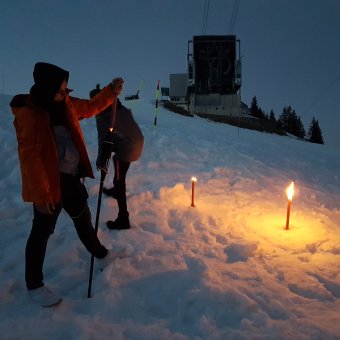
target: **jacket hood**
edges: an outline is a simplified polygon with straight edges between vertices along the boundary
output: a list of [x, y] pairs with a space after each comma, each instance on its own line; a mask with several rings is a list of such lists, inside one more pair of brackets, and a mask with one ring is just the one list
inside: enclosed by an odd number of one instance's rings
[[27, 106], [27, 104], [29, 99], [29, 95], [27, 94], [18, 94], [13, 97], [10, 103], [10, 106], [13, 110], [13, 108], [17, 108]]
[[69, 72], [55, 65], [43, 62], [37, 62], [34, 67], [33, 75], [35, 86], [40, 89], [45, 89], [43, 90], [49, 91], [55, 95], [58, 91], [61, 85], [64, 80], [68, 81], [69, 76]]
[[55, 65], [43, 62], [39, 62], [35, 64], [33, 73], [34, 83], [30, 90], [31, 98], [33, 103], [44, 108], [48, 110], [53, 102], [55, 94], [59, 91], [61, 85], [65, 80], [68, 81], [69, 76], [69, 72]]

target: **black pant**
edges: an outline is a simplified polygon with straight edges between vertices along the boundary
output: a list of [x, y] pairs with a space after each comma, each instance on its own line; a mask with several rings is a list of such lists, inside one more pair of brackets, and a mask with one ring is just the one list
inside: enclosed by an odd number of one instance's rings
[[87, 202], [88, 195], [85, 187], [80, 181], [79, 177], [62, 173], [60, 177], [61, 185], [61, 203], [56, 206], [53, 214], [42, 214], [33, 205], [34, 211], [34, 215], [31, 232], [27, 241], [25, 257], [25, 275], [26, 285], [28, 289], [33, 289], [38, 288], [44, 285], [43, 280], [43, 266], [48, 240], [51, 234], [53, 234], [58, 217], [63, 208], [72, 219], [79, 238], [89, 252], [98, 258], [104, 258], [107, 254], [107, 250], [100, 242], [96, 234], [91, 221], [91, 214]]
[[113, 181], [115, 196], [117, 200], [120, 215], [125, 215], [129, 212], [127, 211], [126, 188], [126, 175], [131, 163], [126, 161], [120, 160], [115, 157], [113, 157], [114, 165], [114, 171], [115, 169]]

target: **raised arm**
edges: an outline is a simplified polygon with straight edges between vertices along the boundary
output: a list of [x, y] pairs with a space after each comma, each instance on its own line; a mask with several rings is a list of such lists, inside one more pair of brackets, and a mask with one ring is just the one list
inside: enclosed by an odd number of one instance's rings
[[103, 88], [97, 95], [90, 99], [81, 99], [73, 97], [67, 97], [67, 105], [72, 105], [79, 119], [88, 118], [94, 116], [102, 111], [112, 104], [121, 93], [123, 89], [124, 80], [120, 77], [112, 80], [112, 82]]

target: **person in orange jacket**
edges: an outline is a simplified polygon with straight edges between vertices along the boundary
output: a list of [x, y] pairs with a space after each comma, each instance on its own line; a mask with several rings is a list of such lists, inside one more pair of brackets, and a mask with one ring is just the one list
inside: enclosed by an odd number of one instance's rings
[[103, 246], [96, 235], [87, 201], [88, 193], [81, 179], [85, 177], [94, 178], [93, 172], [87, 152], [79, 120], [96, 115], [113, 102], [121, 93], [124, 82], [122, 78], [116, 78], [91, 100], [74, 98], [70, 96], [71, 90], [67, 89], [69, 72], [55, 65], [43, 62], [35, 63], [33, 74], [34, 82], [29, 94], [21, 94], [14, 96], [10, 104], [14, 117], [14, 123], [18, 144], [18, 150], [22, 180], [22, 196], [24, 201], [33, 203], [33, 219], [32, 228], [26, 244], [25, 261], [25, 280], [29, 295], [32, 300], [44, 306], [50, 306], [60, 302], [60, 298], [44, 285], [43, 278], [43, 266], [48, 239], [53, 234], [58, 217], [63, 208], [72, 219], [74, 226], [81, 241], [89, 252], [103, 263], [109, 260], [109, 256], [119, 256]]

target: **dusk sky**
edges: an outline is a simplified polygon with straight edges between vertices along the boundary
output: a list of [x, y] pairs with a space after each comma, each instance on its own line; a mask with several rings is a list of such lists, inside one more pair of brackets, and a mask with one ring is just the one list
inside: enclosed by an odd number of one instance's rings
[[[105, 84], [117, 76], [122, 76], [126, 81], [123, 96], [135, 93], [143, 80], [144, 85], [141, 94], [143, 99], [154, 99], [158, 78], [162, 86], [169, 86], [169, 74], [186, 72], [187, 43], [194, 35], [211, 34], [217, 35], [234, 34], [240, 39], [243, 70], [241, 93], [242, 100], [250, 106], [251, 100], [256, 95], [260, 107], [268, 113], [272, 108], [277, 119], [284, 107], [290, 105], [301, 118], [307, 132], [313, 116], [318, 119], [326, 144], [340, 148], [340, 107], [339, 103], [340, 87], [340, 0], [210, 0], [206, 30], [203, 24], [203, 13], [208, 0], [122, 0], [0, 0], [0, 61], [1, 93], [8, 94], [27, 93], [32, 84], [32, 69], [37, 60], [56, 64], [70, 72], [69, 87], [74, 89], [74, 96], [88, 98], [88, 92], [98, 83]], [[237, 15], [232, 17], [233, 9], [237, 9]]]

